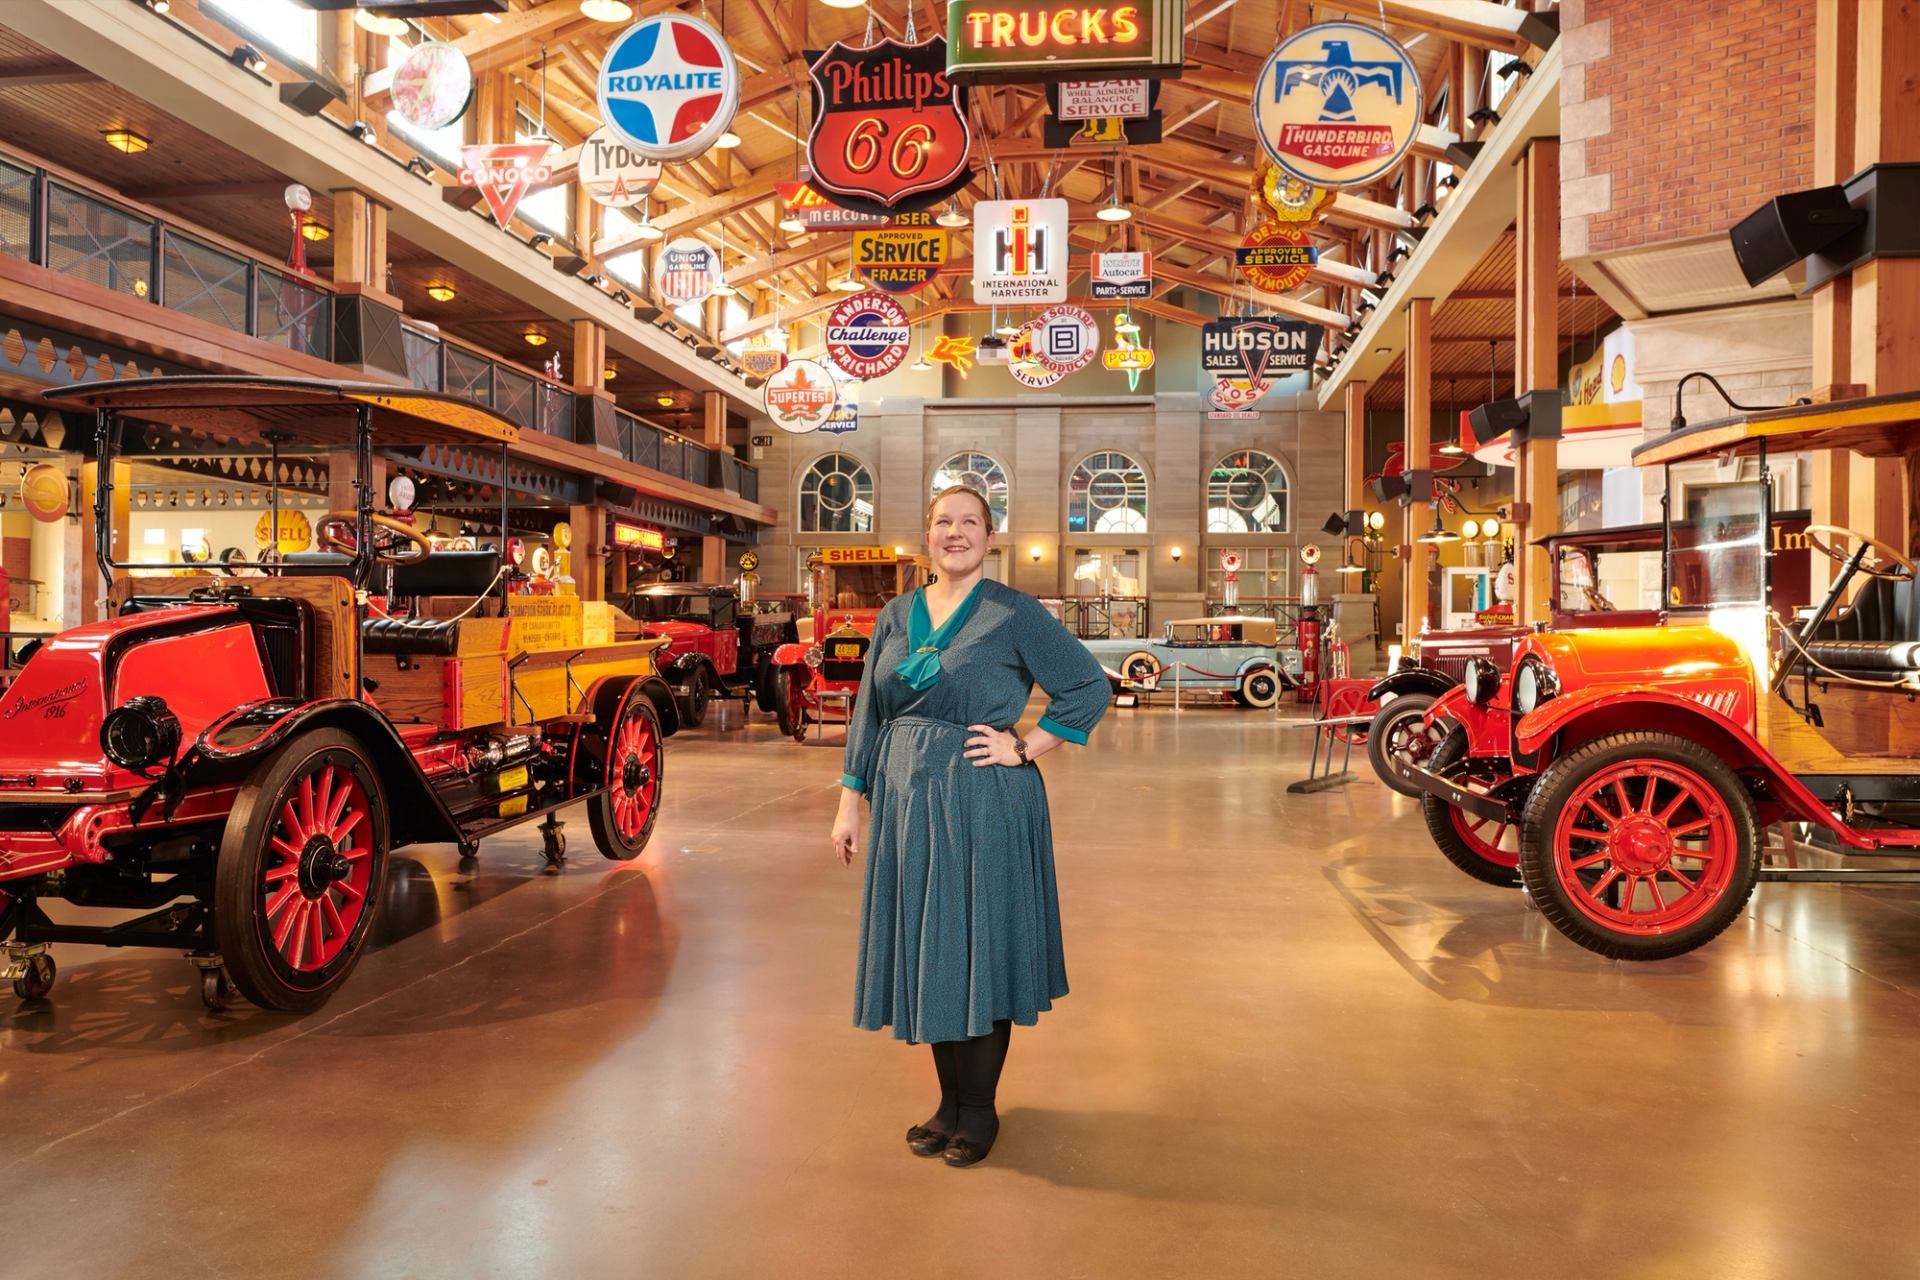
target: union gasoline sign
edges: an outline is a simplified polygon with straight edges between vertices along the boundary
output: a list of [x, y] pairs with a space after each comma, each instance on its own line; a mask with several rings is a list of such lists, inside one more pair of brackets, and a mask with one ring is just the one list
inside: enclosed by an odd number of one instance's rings
[[973, 177], [968, 165], [971, 136], [959, 90], [946, 76], [946, 40], [938, 37], [914, 45], [890, 38], [860, 49], [838, 42], [816, 57], [810, 67], [817, 110], [807, 146], [812, 186], [842, 207], [877, 214], [925, 210], [959, 192]]

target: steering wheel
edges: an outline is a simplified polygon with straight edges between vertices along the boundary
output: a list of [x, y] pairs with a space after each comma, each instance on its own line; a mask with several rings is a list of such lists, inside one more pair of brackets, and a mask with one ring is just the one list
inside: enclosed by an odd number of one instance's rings
[[[369, 518], [376, 529], [372, 557], [375, 563], [386, 565], [406, 565], [418, 563], [432, 554], [432, 546], [421, 533], [412, 526], [382, 515], [374, 514]], [[356, 536], [358, 516], [355, 512], [337, 511], [326, 514], [315, 526], [315, 535], [323, 549], [352, 555], [357, 549]], [[391, 535], [382, 539], [381, 533]]]
[[1812, 535], [1819, 533], [1864, 542], [1876, 553], [1875, 563], [1862, 562], [1859, 570], [1873, 577], [1912, 581], [1916, 576], [1916, 564], [1910, 557], [1883, 541], [1858, 531], [1843, 527], [1821, 524], [1810, 524], [1805, 531], [1811, 545], [1838, 563], [1844, 563], [1849, 557], [1836, 548], [1825, 545]]
[[1616, 611], [1617, 606], [1593, 587], [1582, 587], [1584, 598], [1591, 611], [1604, 612]]

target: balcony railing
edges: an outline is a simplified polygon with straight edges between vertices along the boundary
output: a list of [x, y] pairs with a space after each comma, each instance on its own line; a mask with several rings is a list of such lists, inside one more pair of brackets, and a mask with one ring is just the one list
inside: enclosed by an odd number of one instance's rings
[[[314, 279], [278, 267], [36, 167], [0, 158], [0, 252], [36, 263], [59, 273], [323, 360], [332, 360], [334, 294]], [[449, 393], [489, 407], [520, 426], [571, 440], [574, 434], [575, 396], [570, 390], [460, 343], [407, 325], [402, 332], [408, 377], [414, 387]], [[616, 415], [620, 452], [629, 460], [694, 484], [758, 501], [758, 472], [746, 462], [665, 431], [620, 410]]]

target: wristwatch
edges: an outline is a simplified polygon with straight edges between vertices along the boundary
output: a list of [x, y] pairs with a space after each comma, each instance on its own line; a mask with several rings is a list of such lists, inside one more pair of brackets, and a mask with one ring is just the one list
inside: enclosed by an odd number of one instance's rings
[[1031, 763], [1027, 755], [1027, 744], [1024, 738], [1014, 731], [1013, 735], [1015, 749], [1022, 765], [1026, 765]]

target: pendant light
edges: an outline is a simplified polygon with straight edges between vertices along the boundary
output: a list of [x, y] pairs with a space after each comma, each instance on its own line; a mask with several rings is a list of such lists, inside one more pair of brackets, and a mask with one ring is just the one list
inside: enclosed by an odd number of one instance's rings
[[1120, 202], [1120, 175], [1117, 150], [1114, 157], [1112, 186], [1108, 203], [1095, 212], [1099, 220], [1111, 223], [1127, 222], [1132, 216], [1131, 210]]
[[1439, 447], [1438, 452], [1450, 456], [1465, 456], [1466, 450], [1460, 443], [1458, 431], [1458, 416], [1454, 411], [1452, 385], [1449, 380], [1447, 405], [1449, 410], [1448, 418], [1453, 430], [1453, 435], [1447, 442]]
[[723, 219], [719, 224], [720, 242], [716, 258], [717, 271], [715, 284], [709, 292], [714, 296], [729, 298], [737, 296], [739, 291], [726, 280], [725, 254], [726, 250], [726, 230]]
[[971, 224], [969, 216], [958, 208], [957, 199], [949, 201], [947, 209], [937, 216], [935, 220], [937, 225], [950, 229], [958, 229], [967, 227]]
[[633, 233], [636, 241], [651, 242], [663, 239], [665, 233], [651, 220], [650, 195], [643, 198], [643, 213], [641, 222], [635, 227]]
[[1415, 539], [1419, 543], [1430, 545], [1437, 545], [1460, 541], [1460, 535], [1443, 526], [1440, 502], [1432, 502], [1433, 516], [1433, 527]]

